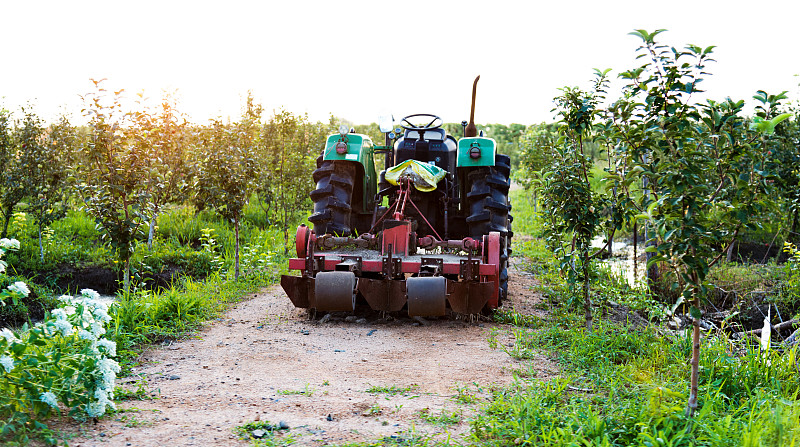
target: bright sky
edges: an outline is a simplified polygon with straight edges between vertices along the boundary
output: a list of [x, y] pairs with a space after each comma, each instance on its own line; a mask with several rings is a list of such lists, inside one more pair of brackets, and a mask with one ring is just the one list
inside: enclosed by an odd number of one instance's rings
[[238, 117], [248, 89], [267, 110], [283, 107], [324, 121], [330, 114], [359, 123], [374, 122], [381, 113], [390, 112], [397, 118], [414, 113], [435, 113], [449, 123], [468, 119], [472, 80], [479, 74], [476, 121], [480, 123], [534, 123], [552, 120], [552, 99], [564, 85], [588, 87], [593, 68], [612, 68], [614, 74], [636, 66], [634, 51], [640, 40], [627, 34], [635, 28], [670, 30], [660, 36], [662, 42], [681, 48], [688, 43], [717, 46], [706, 87], [711, 98], [749, 99], [759, 88], [775, 94], [786, 89], [797, 100], [800, 69], [799, 1], [793, 0], [762, 2], [732, 0], [620, 1], [416, 1], [194, 1], [72, 1], [0, 0], [0, 28], [4, 41], [0, 55], [0, 104], [13, 111], [30, 101], [41, 116], [50, 121], [64, 109], [79, 119], [83, 95], [91, 90], [90, 78], [109, 78], [108, 87], [158, 97], [163, 89], [177, 89], [181, 110], [197, 123], [215, 117]]

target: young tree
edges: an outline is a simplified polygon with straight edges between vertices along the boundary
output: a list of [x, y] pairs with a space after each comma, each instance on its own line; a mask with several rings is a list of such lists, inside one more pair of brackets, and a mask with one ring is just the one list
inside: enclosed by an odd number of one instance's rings
[[239, 263], [239, 232], [243, 209], [248, 202], [252, 189], [252, 184], [255, 174], [255, 162], [252, 156], [253, 150], [250, 128], [257, 112], [249, 106], [241, 122], [233, 125], [225, 125], [218, 121], [213, 121], [210, 127], [203, 130], [193, 151], [195, 156], [199, 158], [195, 161], [194, 184], [194, 193], [203, 197], [203, 202], [215, 210], [234, 225], [235, 245], [234, 275], [237, 280], [240, 272]]
[[26, 150], [21, 152], [20, 157], [23, 165], [30, 167], [26, 173], [26, 187], [28, 198], [28, 210], [34, 217], [37, 223], [40, 254], [40, 260], [44, 262], [44, 250], [42, 238], [42, 231], [53, 222], [66, 214], [67, 184], [67, 161], [74, 150], [76, 141], [75, 131], [66, 116], [62, 116], [57, 123], [50, 126], [45, 133], [44, 141], [39, 144], [29, 145]]
[[4, 220], [2, 233], [0, 237], [6, 237], [8, 233], [8, 227], [16, 207], [26, 195], [26, 189], [25, 180], [26, 174], [32, 167], [27, 165], [27, 159], [21, 158], [21, 153], [32, 150], [36, 151], [41, 142], [43, 131], [41, 120], [32, 112], [23, 110], [24, 119], [17, 123], [6, 143], [6, 153], [2, 155], [5, 159], [3, 166], [2, 190], [0, 190], [0, 207]]
[[682, 297], [689, 304], [693, 323], [690, 397], [687, 403], [687, 416], [693, 415], [697, 407], [700, 343], [700, 300], [709, 290], [706, 277], [711, 266], [718, 262], [741, 230], [755, 227], [769, 187], [766, 165], [770, 134], [784, 117], [773, 117], [775, 97], [764, 96], [766, 106], [763, 119], [757, 116], [751, 128], [741, 115], [743, 101], [708, 102], [703, 105], [695, 104], [692, 97], [707, 74], [704, 69], [714, 48], [689, 45], [683, 50], [657, 43], [655, 39], [663, 30], [652, 32], [638, 30], [632, 33], [643, 41], [638, 50], [644, 65], [620, 74], [626, 82], [621, 97], [608, 108], [603, 128], [605, 141], [613, 142], [627, 165], [622, 181], [626, 186], [646, 179], [647, 191], [640, 197], [639, 207], [653, 223], [656, 234], [647, 250], [655, 254], [648, 264], [664, 263], [672, 273], [673, 287], [682, 291]]
[[611, 198], [593, 191], [590, 179], [590, 171], [593, 164], [591, 154], [586, 152], [587, 143], [593, 142], [593, 128], [599, 111], [599, 104], [604, 97], [607, 84], [607, 71], [597, 71], [594, 92], [584, 92], [577, 88], [562, 88], [563, 94], [555, 99], [558, 113], [561, 117], [560, 136], [555, 145], [546, 148], [556, 151], [550, 166], [543, 169], [542, 206], [552, 211], [546, 218], [546, 239], [560, 261], [561, 270], [567, 273], [569, 285], [580, 284], [584, 303], [586, 327], [591, 331], [593, 322], [590, 293], [592, 262], [603, 250], [592, 250], [591, 241], [602, 228], [607, 228], [610, 235], [621, 226], [621, 222], [614, 218], [614, 213], [607, 212], [613, 203]]
[[133, 114], [133, 133], [137, 150], [144, 156], [144, 169], [142, 181], [148, 195], [149, 228], [147, 242], [148, 248], [152, 248], [157, 219], [167, 204], [181, 202], [187, 198], [187, 190], [189, 169], [186, 152], [186, 120], [180, 118], [175, 106], [175, 99], [166, 94], [162, 100], [159, 112], [152, 112], [146, 108], [144, 101], [140, 101], [141, 109]]
[[120, 104], [122, 90], [109, 94], [102, 86], [102, 81], [94, 81], [95, 91], [86, 96], [87, 105], [84, 112], [89, 119], [90, 136], [84, 147], [84, 165], [79, 168], [80, 183], [76, 186], [83, 199], [87, 211], [93, 215], [102, 234], [116, 250], [123, 265], [123, 285], [125, 293], [130, 292], [130, 259], [134, 250], [136, 237], [146, 219], [145, 212], [149, 203], [147, 191], [143, 187], [142, 178], [145, 165], [145, 156], [137, 145], [132, 143], [127, 136], [128, 114], [123, 111]]
[[[4, 109], [0, 109], [0, 205], [2, 205], [2, 199], [5, 194], [6, 185], [10, 182], [8, 178], [11, 168], [9, 164], [15, 149], [13, 136], [14, 128], [10, 112]], [[4, 223], [4, 228], [0, 237], [7, 237], [8, 218]]]
[[[800, 103], [795, 102], [781, 110], [792, 115], [794, 119], [786, 122], [775, 129], [776, 145], [770, 148], [768, 160], [769, 171], [775, 173], [774, 183], [778, 199], [776, 204], [779, 212], [783, 214], [787, 220], [785, 241], [800, 241]], [[763, 94], [759, 93], [755, 98], [761, 102], [765, 99]], [[763, 111], [758, 110], [759, 117], [766, 118]]]
[[326, 128], [321, 123], [310, 123], [306, 117], [300, 117], [283, 110], [276, 113], [263, 128], [260, 158], [262, 165], [258, 188], [274, 202], [277, 221], [284, 233], [284, 254], [288, 254], [289, 246], [289, 232], [291, 223], [295, 221], [299, 212], [309, 209], [309, 193], [314, 187], [312, 173], [315, 167], [314, 160], [317, 151], [324, 143]]

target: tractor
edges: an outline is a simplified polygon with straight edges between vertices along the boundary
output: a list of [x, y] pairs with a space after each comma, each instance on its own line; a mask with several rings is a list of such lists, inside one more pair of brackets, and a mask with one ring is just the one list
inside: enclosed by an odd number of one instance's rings
[[[510, 158], [497, 152], [497, 142], [479, 132], [474, 124], [475, 98], [479, 75], [473, 83], [470, 122], [462, 121], [462, 138], [446, 134], [441, 117], [431, 114], [417, 114], [404, 117], [396, 128], [391, 119], [378, 125], [384, 136], [384, 145], [377, 145], [368, 136], [354, 133], [345, 125], [327, 139], [312, 176], [317, 188], [309, 194], [315, 206], [308, 220], [314, 226], [299, 225], [296, 235], [296, 258], [289, 259], [289, 270], [299, 270], [299, 276], [283, 275], [280, 284], [296, 307], [325, 312], [338, 311], [354, 312], [359, 303], [382, 312], [407, 312], [410, 316], [437, 317], [449, 314], [471, 315], [492, 312], [507, 296], [512, 217], [508, 195], [510, 184]], [[384, 167], [379, 173], [375, 166], [375, 155], [384, 155]]]

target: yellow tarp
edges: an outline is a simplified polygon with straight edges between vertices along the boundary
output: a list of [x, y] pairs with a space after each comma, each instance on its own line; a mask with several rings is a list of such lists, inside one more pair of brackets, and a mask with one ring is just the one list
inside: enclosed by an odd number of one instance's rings
[[386, 180], [396, 186], [399, 178], [409, 178], [413, 183], [415, 188], [424, 192], [429, 192], [435, 190], [439, 181], [446, 175], [445, 171], [439, 167], [432, 164], [422, 162], [415, 160], [408, 160], [387, 170], [385, 176]]

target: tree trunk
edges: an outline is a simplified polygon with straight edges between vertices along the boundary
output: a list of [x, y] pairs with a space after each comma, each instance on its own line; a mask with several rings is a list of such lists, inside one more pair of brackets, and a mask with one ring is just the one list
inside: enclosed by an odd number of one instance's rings
[[239, 243], [239, 221], [238, 217], [234, 219], [235, 241], [235, 267], [234, 265], [235, 272], [235, 280], [238, 280], [240, 272], [239, 257], [240, 244]]
[[798, 228], [798, 211], [800, 211], [800, 207], [799, 207], [797, 208], [796, 208], [793, 214], [792, 222], [791, 226], [787, 240], [791, 241], [794, 240], [799, 240], [797, 239], [796, 239]]
[[42, 238], [42, 229], [40, 224], [38, 227], [38, 238], [40, 253], [40, 260], [43, 264], [44, 260], [44, 254]]
[[123, 285], [123, 290], [126, 297], [128, 297], [130, 293], [130, 260], [129, 258], [124, 261]]
[[735, 238], [730, 244], [727, 250], [726, 257], [726, 262], [730, 263], [732, 260], [733, 250], [735, 243]]
[[158, 214], [157, 212], [154, 212], [151, 218], [149, 225], [148, 241], [147, 244], [149, 250], [152, 250], [152, 245], [154, 237], [154, 231]]
[[609, 232], [608, 237], [608, 242], [607, 246], [608, 256], [609, 258], [613, 257], [613, 244], [614, 232]]
[[[658, 263], [654, 263], [653, 265], [646, 268], [646, 274], [648, 287], [652, 292], [658, 279]], [[648, 222], [645, 226], [645, 231], [646, 247], [656, 246], [655, 233], [650, 228], [650, 223]], [[655, 252], [646, 252], [646, 260], [649, 264], [650, 259], [655, 256]]]
[[4, 209], [3, 207], [4, 223], [2, 233], [0, 237], [5, 238], [8, 236], [8, 229], [10, 222], [11, 216], [12, 218], [13, 207], [5, 207]]
[[633, 228], [633, 265], [634, 269], [633, 271], [634, 279], [635, 283], [638, 279], [638, 224], [634, 221]]
[[[700, 335], [699, 294], [699, 290], [695, 287], [692, 294], [692, 300], [691, 304], [697, 313], [693, 318], [692, 331], [692, 357], [690, 363], [691, 367], [690, 384], [690, 395], [687, 403], [686, 414], [687, 417], [692, 417], [697, 409], [698, 405], [698, 389], [699, 369], [700, 347]], [[691, 277], [695, 284], [699, 284], [699, 279], [696, 273], [692, 273]]]
[[699, 361], [700, 349], [700, 331], [699, 318], [693, 318], [692, 337], [692, 356], [691, 363], [690, 394], [686, 410], [686, 417], [692, 417], [698, 406], [697, 400], [698, 396]]
[[283, 226], [284, 240], [284, 255], [288, 257], [289, 251], [289, 228], [288, 224]]
[[591, 331], [593, 326], [593, 320], [592, 313], [590, 296], [589, 291], [589, 283], [590, 279], [589, 277], [588, 256], [584, 256], [583, 265], [584, 281], [583, 288], [585, 311], [586, 327], [588, 331]]

